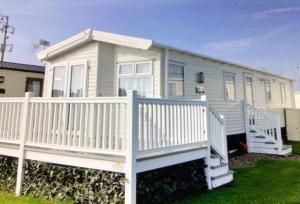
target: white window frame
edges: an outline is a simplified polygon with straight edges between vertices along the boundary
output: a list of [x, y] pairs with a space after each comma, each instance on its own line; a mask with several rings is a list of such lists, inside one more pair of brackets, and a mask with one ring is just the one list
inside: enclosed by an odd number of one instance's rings
[[[224, 93], [224, 100], [229, 102], [232, 101], [236, 101], [236, 74], [231, 72], [223, 72], [223, 83], [224, 91], [223, 89]], [[234, 79], [234, 99], [228, 99], [226, 96], [226, 82], [225, 77], [228, 76], [235, 78]]]
[[[286, 95], [287, 91], [286, 88], [286, 84], [284, 83], [280, 83], [280, 87], [281, 99], [282, 104], [286, 104], [287, 100], [287, 93]], [[283, 98], [282, 86], [284, 89], [284, 96]]]
[[[50, 97], [52, 97], [53, 84], [54, 80], [54, 68], [57, 67], [65, 67], [65, 72], [64, 91], [64, 95], [63, 97], [73, 98], [74, 97], [70, 97], [71, 82], [71, 78], [72, 66], [81, 65], [83, 65], [84, 74], [83, 87], [83, 96], [81, 97], [87, 97], [87, 95], [88, 89], [87, 91], [88, 85], [88, 63], [89, 62], [80, 60], [81, 61], [69, 61], [66, 63], [53, 64], [51, 67], [52, 75], [52, 79], [50, 89]], [[76, 98], [75, 96], [74, 98]]]
[[[121, 62], [117, 63], [117, 81], [116, 96], [119, 96], [120, 80], [122, 78], [137, 77], [135, 78], [149, 76], [152, 83], [151, 89], [152, 87], [151, 93], [152, 91], [152, 97], [154, 97], [154, 84], [153, 67], [153, 61], [147, 60], [143, 61], [139, 61], [125, 62]], [[145, 73], [137, 74], [136, 71], [136, 64], [140, 64], [142, 63], [149, 63], [150, 65], [150, 69], [149, 73]], [[122, 65], [126, 65], [128, 64], [132, 64], [133, 66], [133, 74], [120, 74], [120, 66]], [[146, 94], [147, 96], [147, 92], [148, 92], [147, 90]]]
[[[272, 102], [272, 90], [271, 86], [272, 88], [271, 81], [269, 80], [265, 80], [264, 83], [265, 97], [265, 101], [267, 104], [271, 104]], [[267, 96], [267, 88], [266, 84], [269, 84], [270, 86], [270, 101], [268, 101]]]
[[[129, 62], [131, 63], [118, 63], [118, 67], [117, 65], [118, 68], [117, 72], [118, 76], [130, 76], [135, 75], [135, 63], [133, 62]], [[133, 69], [133, 74], [120, 74], [120, 67], [123, 65], [132, 65]]]
[[[178, 65], [183, 67], [183, 95], [181, 96], [170, 96], [168, 91], [168, 97], [171, 98], [184, 98], [185, 96], [185, 71], [186, 65], [182, 63], [178, 62], [170, 61], [168, 63], [168, 75], [167, 82], [167, 86], [169, 86], [170, 77], [169, 75], [170, 65]], [[169, 92], [169, 87], [168, 90]]]

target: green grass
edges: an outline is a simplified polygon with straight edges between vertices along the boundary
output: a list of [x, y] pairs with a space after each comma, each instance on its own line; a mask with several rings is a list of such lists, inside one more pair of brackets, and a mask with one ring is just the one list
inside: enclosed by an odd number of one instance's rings
[[208, 192], [197, 197], [190, 198], [177, 203], [180, 204], [194, 204], [198, 203], [205, 204], [241, 204], [267, 204], [300, 203], [300, 161], [292, 160], [293, 161], [284, 160], [286, 161], [272, 160], [262, 160], [258, 162], [256, 167], [237, 170], [234, 176], [234, 183], [230, 186]]
[[41, 199], [33, 198], [29, 196], [23, 196], [17, 197], [11, 194], [6, 193], [2, 192], [0, 192], [0, 203], [10, 204], [70, 204], [73, 202], [67, 201], [50, 201]]
[[294, 155], [295, 154], [300, 155], [300, 142], [290, 141], [287, 143], [290, 145], [292, 145]]
[[[248, 168], [236, 170], [234, 177], [234, 183], [230, 186], [208, 192], [197, 197], [189, 198], [177, 203], [178, 204], [241, 204], [281, 204], [300, 203], [300, 161], [260, 160], [255, 168]], [[11, 204], [70, 204], [70, 201], [49, 201], [41, 199], [38, 199], [27, 196], [16, 197], [11, 194], [0, 192], [0, 203]], [[293, 145], [293, 153], [300, 155], [300, 142], [289, 142], [288, 144]]]

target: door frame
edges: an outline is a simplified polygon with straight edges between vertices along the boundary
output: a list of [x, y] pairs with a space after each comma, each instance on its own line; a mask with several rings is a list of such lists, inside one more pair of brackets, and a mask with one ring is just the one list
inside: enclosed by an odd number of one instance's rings
[[44, 79], [40, 78], [26, 77], [25, 88], [25, 92], [28, 92], [29, 91], [28, 82], [29, 81], [36, 81], [40, 82], [40, 87], [41, 85], [40, 89], [40, 92], [38, 97], [42, 97], [43, 93], [43, 87]]
[[252, 79], [252, 104], [254, 107], [254, 101], [255, 103], [254, 96], [254, 76], [248, 73], [244, 73], [244, 78], [243, 76], [244, 82], [244, 99], [247, 103], [248, 102], [247, 98], [246, 87], [246, 78], [249, 77]]

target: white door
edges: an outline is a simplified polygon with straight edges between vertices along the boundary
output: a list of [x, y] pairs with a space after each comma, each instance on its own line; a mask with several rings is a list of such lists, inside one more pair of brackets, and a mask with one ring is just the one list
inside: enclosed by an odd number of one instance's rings
[[300, 141], [300, 109], [287, 109], [286, 112], [286, 120], [287, 132], [288, 140], [296, 141]]
[[245, 75], [244, 80], [245, 94], [245, 98], [248, 104], [254, 105], [253, 92], [253, 77], [248, 75]]

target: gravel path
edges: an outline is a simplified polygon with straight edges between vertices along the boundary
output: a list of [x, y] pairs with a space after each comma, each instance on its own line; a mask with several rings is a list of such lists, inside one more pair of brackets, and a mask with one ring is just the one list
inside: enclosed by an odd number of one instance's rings
[[257, 161], [260, 160], [264, 160], [268, 159], [273, 160], [299, 160], [300, 162], [300, 155], [293, 154], [289, 156], [280, 156], [274, 155], [258, 154], [253, 153], [249, 154], [246, 154], [232, 158], [229, 161], [229, 165], [231, 169], [245, 168], [248, 167], [254, 167]]

